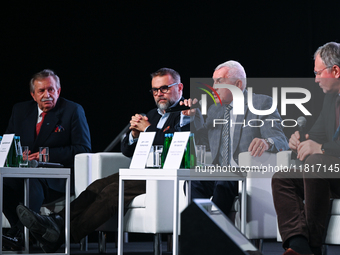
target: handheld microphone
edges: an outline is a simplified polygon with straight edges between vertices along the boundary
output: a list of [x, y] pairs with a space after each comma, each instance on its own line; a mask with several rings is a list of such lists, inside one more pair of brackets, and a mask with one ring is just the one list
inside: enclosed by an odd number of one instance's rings
[[299, 135], [300, 133], [300, 142], [302, 142], [306, 140], [305, 137], [306, 133], [305, 132], [306, 123], [307, 121], [305, 117], [301, 116], [297, 119], [297, 120]]
[[183, 105], [179, 105], [179, 104], [174, 107], [169, 108], [164, 111], [167, 112], [176, 112], [186, 110], [195, 109], [200, 107], [200, 106], [198, 103], [191, 106], [191, 107]]
[[28, 163], [28, 167], [31, 168], [36, 168], [40, 167], [45, 168], [60, 168], [65, 167], [62, 164], [58, 163], [44, 162], [40, 162], [36, 160], [29, 160]]

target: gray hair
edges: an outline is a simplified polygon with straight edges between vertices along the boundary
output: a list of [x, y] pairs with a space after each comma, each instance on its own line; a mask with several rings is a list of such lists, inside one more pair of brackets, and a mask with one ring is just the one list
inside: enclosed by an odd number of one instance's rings
[[44, 69], [44, 70], [33, 75], [32, 79], [30, 81], [30, 92], [33, 93], [34, 93], [35, 90], [34, 83], [37, 79], [38, 80], [44, 79], [51, 76], [55, 80], [56, 84], [56, 88], [59, 89], [60, 89], [60, 80], [58, 76], [51, 70], [47, 69]]
[[331, 66], [336, 65], [340, 67], [340, 44], [335, 42], [329, 42], [324, 45], [319, 47], [315, 53], [314, 56], [314, 61], [318, 54], [319, 55], [321, 59], [326, 66]]
[[246, 86], [246, 73], [243, 67], [239, 62], [231, 60], [229, 60], [219, 65], [215, 68], [215, 72], [216, 71], [224, 67], [228, 67], [229, 69], [228, 74], [228, 78], [235, 82], [238, 80], [241, 80], [242, 82], [242, 89], [244, 90]]
[[154, 78], [154, 77], [159, 76], [161, 77], [166, 75], [170, 75], [173, 79], [175, 82], [180, 83], [181, 83], [181, 78], [178, 72], [170, 68], [161, 68], [155, 72], [151, 74], [151, 77]]

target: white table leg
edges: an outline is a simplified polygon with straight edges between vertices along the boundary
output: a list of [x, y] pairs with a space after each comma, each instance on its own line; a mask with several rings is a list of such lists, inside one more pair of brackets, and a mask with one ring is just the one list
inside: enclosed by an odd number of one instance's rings
[[243, 181], [242, 179], [242, 188], [241, 205], [241, 231], [244, 235], [245, 234], [246, 222], [246, 209], [247, 211], [246, 205], [247, 205], [246, 201], [247, 197], [246, 182], [246, 177]]
[[[24, 205], [29, 208], [29, 180], [30, 179], [26, 178], [24, 180]], [[25, 227], [24, 227], [25, 245], [25, 253], [29, 253], [29, 229]]]
[[123, 229], [124, 211], [124, 181], [119, 176], [119, 193], [118, 197], [119, 197], [118, 216], [118, 248], [117, 255], [123, 255]]
[[66, 178], [66, 182], [65, 193], [66, 196], [65, 201], [65, 211], [66, 215], [65, 220], [65, 253], [69, 255], [70, 253], [70, 231], [69, 233], [70, 227], [70, 178]]
[[175, 178], [174, 181], [174, 202], [173, 221], [173, 254], [178, 254], [178, 226], [179, 212], [178, 207], [179, 207], [178, 203], [179, 197], [179, 182], [178, 178]]

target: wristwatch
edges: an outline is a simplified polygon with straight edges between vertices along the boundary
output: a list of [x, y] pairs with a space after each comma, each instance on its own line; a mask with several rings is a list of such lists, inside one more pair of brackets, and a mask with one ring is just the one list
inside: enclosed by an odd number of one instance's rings
[[269, 149], [271, 149], [274, 144], [274, 141], [270, 138], [264, 138], [264, 139], [269, 146]]

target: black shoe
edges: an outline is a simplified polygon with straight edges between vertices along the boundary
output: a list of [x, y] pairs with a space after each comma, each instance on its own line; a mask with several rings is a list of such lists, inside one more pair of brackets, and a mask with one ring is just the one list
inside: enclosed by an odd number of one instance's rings
[[3, 250], [14, 251], [19, 251], [23, 250], [23, 239], [19, 237], [11, 237], [3, 234], [2, 239]]
[[20, 222], [16, 224], [7, 231], [7, 233], [3, 234], [2, 238], [3, 250], [14, 251], [20, 251], [22, 250], [24, 245], [23, 232], [23, 227]]
[[22, 224], [27, 227], [30, 231], [38, 240], [42, 238], [50, 243], [54, 243], [58, 241], [60, 236], [61, 232], [63, 232], [64, 225], [64, 221], [62, 217], [56, 214], [52, 214], [48, 216], [44, 216], [37, 213], [22, 205], [18, 205], [16, 210], [19, 218]]

